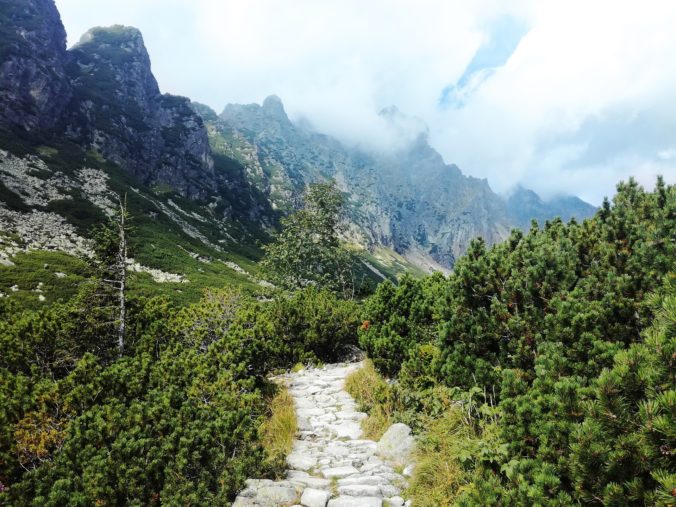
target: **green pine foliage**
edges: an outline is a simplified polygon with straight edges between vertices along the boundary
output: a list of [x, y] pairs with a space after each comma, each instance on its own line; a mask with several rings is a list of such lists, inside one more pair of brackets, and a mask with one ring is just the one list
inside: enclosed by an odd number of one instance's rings
[[[394, 389], [406, 409], [395, 415], [400, 421], [422, 412], [435, 418], [449, 393], [467, 409], [473, 435], [483, 438], [480, 456], [466, 462], [464, 472], [473, 478], [452, 496], [459, 505], [567, 505], [586, 502], [608, 505], [674, 503], [674, 432], [673, 279], [676, 260], [676, 189], [659, 179], [654, 192], [646, 192], [634, 180], [620, 184], [612, 203], [607, 201], [593, 219], [565, 224], [557, 219], [523, 233], [515, 230], [508, 240], [489, 249], [481, 240], [474, 241], [449, 278], [405, 279], [399, 287], [381, 285], [364, 307], [365, 324], [360, 329], [360, 341], [382, 373], [397, 377]], [[656, 310], [654, 298], [664, 298], [661, 308]]]
[[357, 313], [356, 305], [313, 287], [270, 302], [255, 301], [231, 289], [207, 291], [200, 302], [178, 309], [165, 298], [132, 298], [128, 303], [125, 355], [119, 356], [115, 340], [116, 325], [105, 308], [98, 308], [97, 281], [92, 281], [67, 303], [56, 303], [38, 311], [22, 310], [12, 301], [0, 300], [0, 432], [0, 504], [25, 506], [96, 505], [229, 505], [248, 477], [273, 477], [280, 470], [275, 448], [265, 445], [266, 423], [277, 388], [266, 379], [277, 368], [289, 368], [299, 361], [334, 361], [345, 346], [356, 343]]

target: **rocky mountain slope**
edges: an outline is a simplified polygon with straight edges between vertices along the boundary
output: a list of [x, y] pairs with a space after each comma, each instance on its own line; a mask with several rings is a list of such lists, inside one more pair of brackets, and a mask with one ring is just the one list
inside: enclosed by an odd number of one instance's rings
[[[1, 162], [0, 209], [9, 224], [9, 213], [31, 212], [54, 213], [75, 228], [96, 222], [105, 211], [87, 190], [92, 169], [111, 176], [116, 192], [143, 196], [139, 203], [153, 203], [154, 209], [140, 211], [149, 217], [164, 215], [178, 232], [202, 243], [212, 253], [235, 241], [231, 231], [240, 231], [239, 241], [246, 243], [272, 229], [281, 215], [299, 206], [303, 191], [310, 182], [334, 179], [348, 198], [348, 239], [371, 253], [387, 249], [390, 267], [401, 269], [412, 263], [427, 270], [450, 268], [472, 238], [482, 236], [491, 244], [505, 237], [513, 225], [528, 225], [530, 218], [545, 219], [557, 215], [584, 217], [593, 209], [565, 199], [552, 206], [526, 191], [515, 193], [507, 202], [492, 191], [486, 181], [464, 176], [456, 166], [446, 164], [438, 153], [429, 146], [424, 130], [416, 139], [386, 153], [346, 146], [337, 140], [290, 121], [279, 98], [271, 96], [260, 105], [227, 105], [221, 115], [188, 99], [161, 93], [140, 31], [120, 26], [90, 29], [73, 48], [66, 50], [64, 29], [53, 0], [0, 0], [0, 148], [4, 150]], [[53, 196], [32, 203], [35, 185], [52, 189]], [[392, 108], [381, 113], [395, 125], [403, 115]], [[17, 177], [16, 166], [24, 169]]]
[[190, 100], [161, 93], [151, 70], [150, 60], [139, 30], [118, 26], [91, 29], [71, 50], [66, 50], [66, 34], [53, 0], [1, 0], [0, 54], [2, 58], [0, 80], [0, 125], [33, 133], [62, 134], [88, 149], [93, 149], [105, 158], [118, 164], [149, 186], [161, 183], [170, 185], [185, 197], [206, 199], [219, 190], [203, 121], [188, 106]]
[[[575, 198], [560, 199], [551, 203], [544, 202], [532, 191], [515, 192], [506, 200], [492, 191], [487, 181], [465, 176], [456, 165], [447, 165], [438, 153], [428, 144], [426, 132], [422, 131], [414, 140], [393, 150], [377, 152], [346, 146], [337, 140], [290, 121], [279, 98], [271, 95], [260, 105], [228, 104], [220, 116], [205, 106], [193, 105], [206, 122], [213, 149], [239, 161], [246, 169], [249, 180], [264, 194], [276, 209], [291, 209], [296, 205], [306, 185], [317, 180], [334, 179], [348, 196], [348, 224], [352, 240], [371, 249], [381, 245], [391, 248], [418, 265], [430, 269], [447, 269], [462, 255], [472, 239], [480, 235], [490, 244], [506, 238], [512, 227], [529, 227], [532, 218], [542, 221], [558, 216], [583, 218], [593, 214], [595, 208]], [[394, 125], [407, 119], [395, 108], [390, 108], [380, 113]]]

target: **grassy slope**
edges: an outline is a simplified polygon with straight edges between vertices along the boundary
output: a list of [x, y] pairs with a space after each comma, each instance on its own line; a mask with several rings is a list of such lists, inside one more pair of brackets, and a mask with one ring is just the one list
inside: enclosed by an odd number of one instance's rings
[[[119, 195], [127, 195], [129, 210], [132, 216], [131, 246], [135, 260], [145, 266], [183, 275], [188, 279], [188, 283], [156, 283], [148, 273], [134, 273], [130, 278], [130, 295], [164, 295], [180, 305], [198, 300], [205, 288], [231, 286], [251, 294], [268, 293], [255, 279], [263, 278], [258, 263], [262, 255], [261, 244], [269, 240], [269, 236], [256, 224], [239, 221], [218, 222], [204, 203], [183, 199], [167, 187], [148, 189], [114, 164], [107, 162], [94, 152], [85, 153], [78, 145], [59, 139], [32, 138], [25, 135], [0, 131], [0, 147], [18, 155], [37, 154], [53, 169], [69, 175], [83, 166], [102, 169], [110, 176], [108, 186]], [[31, 307], [47, 304], [59, 298], [68, 299], [77, 289], [77, 284], [91, 274], [86, 262], [61, 252], [31, 252], [18, 255], [13, 259], [15, 266], [0, 266], [0, 291]], [[76, 190], [70, 199], [51, 202], [44, 210], [59, 213], [75, 226], [81, 235], [88, 237], [93, 227], [105, 220], [105, 215]], [[384, 248], [372, 253], [362, 251], [358, 254], [388, 278], [395, 280], [404, 272], [423, 273], [395, 253]], [[190, 236], [157, 206], [159, 201], [204, 236], [211, 245], [218, 245], [221, 250]], [[12, 192], [0, 185], [0, 200], [12, 209], [25, 212], [30, 209]], [[373, 287], [383, 279], [362, 265], [358, 277]], [[224, 263], [232, 261], [252, 276], [241, 274]], [[33, 292], [42, 281], [44, 302], [39, 301], [40, 292]], [[168, 205], [170, 199], [185, 212], [180, 212]], [[191, 213], [206, 217], [206, 221], [194, 218]], [[67, 277], [57, 278], [55, 272], [67, 273]], [[17, 293], [10, 289], [15, 285], [20, 287]], [[221, 228], [227, 228], [227, 236]]]
[[[193, 211], [206, 216], [205, 207], [198, 203], [184, 200], [167, 189], [159, 189], [156, 194], [113, 164], [105, 162], [96, 153], [85, 153], [74, 144], [58, 139], [32, 139], [5, 132], [0, 132], [0, 147], [18, 155], [37, 154], [53, 169], [69, 175], [82, 166], [103, 169], [110, 175], [109, 187], [118, 194], [127, 194], [129, 210], [133, 218], [132, 247], [135, 259], [145, 266], [187, 276], [189, 283], [156, 283], [149, 274], [139, 273], [133, 274], [130, 281], [131, 294], [155, 295], [165, 294], [178, 303], [196, 302], [205, 287], [234, 286], [248, 292], [259, 292], [263, 289], [248, 276], [239, 273], [227, 266], [222, 261], [234, 262], [255, 277], [260, 274], [257, 262], [262, 254], [258, 243], [265, 240], [265, 234], [250, 224], [228, 223], [228, 233], [240, 241], [236, 243], [228, 239], [220, 251], [188, 235], [154, 203], [161, 202], [187, 223], [194, 227], [214, 245], [225, 239], [215, 220], [201, 221], [179, 212], [167, 205], [169, 198], [188, 213]], [[75, 291], [77, 281], [89, 275], [85, 262], [61, 252], [31, 252], [18, 255], [13, 259], [15, 266], [0, 266], [0, 290], [20, 299], [31, 306], [38, 305], [38, 293], [11, 292], [10, 286], [31, 287], [41, 281], [50, 289], [45, 289], [46, 303], [54, 300], [57, 293], [67, 299]], [[90, 236], [91, 228], [106, 219], [101, 211], [76, 193], [71, 200], [52, 202], [45, 210], [59, 213], [75, 226], [81, 235]], [[0, 194], [0, 199], [13, 210], [29, 211], [9, 190]], [[68, 273], [69, 277], [52, 280], [54, 271]], [[207, 263], [194, 259], [191, 252], [212, 261]], [[50, 265], [48, 276], [43, 267], [46, 262]]]

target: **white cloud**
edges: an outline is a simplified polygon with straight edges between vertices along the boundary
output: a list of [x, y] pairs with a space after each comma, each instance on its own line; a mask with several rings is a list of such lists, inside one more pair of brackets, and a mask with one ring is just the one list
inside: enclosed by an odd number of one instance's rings
[[[291, 117], [307, 117], [317, 128], [352, 142], [365, 139], [376, 145], [392, 140], [376, 112], [394, 103], [405, 113], [421, 117], [430, 125], [430, 140], [449, 162], [456, 162], [465, 173], [488, 178], [495, 190], [504, 190], [518, 182], [544, 193], [565, 192], [578, 194], [596, 203], [621, 179], [633, 174], [650, 186], [658, 171], [670, 181], [676, 181], [676, 158], [662, 156], [675, 146], [670, 135], [676, 131], [676, 102], [672, 97], [676, 82], [676, 66], [672, 62], [676, 49], [676, 2], [646, 0], [640, 4], [623, 0], [571, 1], [562, 2], [526, 0], [516, 2], [421, 0], [247, 0], [56, 0], [72, 42], [91, 25], [121, 23], [141, 27], [162, 89], [208, 103], [219, 111], [226, 102], [258, 102], [273, 92], [282, 98]], [[443, 89], [457, 82], [476, 53], [490, 39], [492, 25], [506, 15], [523, 20], [530, 28], [508, 60], [473, 87], [461, 108], [441, 108], [438, 101]]]

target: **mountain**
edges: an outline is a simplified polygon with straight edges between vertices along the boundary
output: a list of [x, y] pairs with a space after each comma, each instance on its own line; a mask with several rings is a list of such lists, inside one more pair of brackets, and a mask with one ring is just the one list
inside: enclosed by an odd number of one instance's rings
[[556, 215], [566, 222], [573, 218], [583, 218], [591, 216], [596, 212], [596, 208], [577, 197], [571, 196], [555, 196], [546, 202], [534, 192], [519, 185], [507, 196], [506, 203], [509, 220], [519, 228], [528, 229], [532, 220], [537, 220], [540, 224]]
[[[515, 193], [507, 201], [492, 191], [486, 181], [463, 175], [458, 166], [446, 164], [438, 153], [429, 145], [425, 128], [421, 128], [419, 134], [393, 151], [377, 151], [347, 146], [306, 126], [290, 121], [279, 98], [271, 95], [261, 104], [228, 104], [220, 115], [202, 105], [195, 109], [206, 122], [213, 149], [239, 161], [246, 168], [249, 178], [277, 209], [288, 210], [296, 206], [306, 185], [315, 181], [334, 179], [348, 197], [348, 223], [351, 239], [369, 249], [385, 246], [401, 254], [415, 264], [429, 270], [450, 268], [475, 237], [481, 236], [490, 244], [503, 240], [514, 226], [530, 227], [531, 217], [543, 222], [556, 216], [584, 218], [594, 213], [594, 208], [574, 197], [545, 203], [534, 192], [525, 190], [537, 200], [538, 206], [520, 209], [520, 194]], [[392, 107], [380, 113], [394, 128], [415, 122]]]
[[[23, 238], [24, 244], [83, 244], [86, 228], [110, 212], [118, 195], [133, 195], [132, 204], [149, 237], [159, 234], [176, 235], [189, 242], [180, 247], [199, 256], [225, 259], [225, 254], [237, 250], [255, 261], [260, 254], [256, 241], [266, 241], [282, 215], [298, 208], [308, 183], [334, 179], [347, 197], [347, 240], [361, 248], [365, 262], [372, 272], [389, 276], [405, 269], [448, 270], [477, 235], [494, 244], [507, 236], [511, 227], [558, 215], [586, 217], [592, 209], [574, 198], [545, 202], [526, 189], [506, 200], [494, 193], [486, 181], [463, 175], [458, 166], [447, 164], [428, 142], [424, 124], [389, 107], [380, 113], [390, 129], [411, 131], [394, 150], [382, 151], [346, 145], [313, 129], [307, 122], [291, 122], [279, 97], [270, 96], [261, 104], [228, 104], [220, 115], [204, 105], [160, 91], [141, 33], [135, 28], [120, 26], [92, 28], [70, 49], [66, 49], [66, 34], [53, 0], [0, 0], [0, 150], [0, 201], [0, 229], [20, 237], [21, 224], [31, 223], [32, 232], [51, 226], [56, 232], [43, 241]], [[174, 254], [151, 252], [152, 242], [139, 245], [148, 268], [178, 271], [182, 263], [168, 261]], [[64, 230], [78, 240], [64, 241]], [[158, 232], [160, 221], [169, 229]]]
[[168, 184], [185, 197], [207, 199], [218, 190], [207, 136], [201, 118], [191, 110], [188, 99], [160, 93], [159, 87], [151, 70], [150, 60], [141, 34], [137, 29], [120, 26], [107, 28], [95, 28], [87, 32], [68, 53], [67, 73], [73, 88], [73, 94], [69, 107], [69, 113], [64, 120], [67, 136], [81, 144], [93, 147], [104, 157], [119, 164], [147, 185]]
[[32, 132], [61, 133], [84, 147], [95, 150], [105, 158], [118, 164], [148, 186], [169, 184], [185, 197], [206, 199], [217, 191], [217, 184], [207, 136], [201, 118], [190, 109], [188, 99], [161, 93], [151, 70], [150, 60], [140, 32], [133, 28], [118, 26], [91, 29], [71, 50], [66, 50], [66, 34], [53, 0], [1, 0], [0, 54], [2, 58], [0, 81], [0, 125]]

